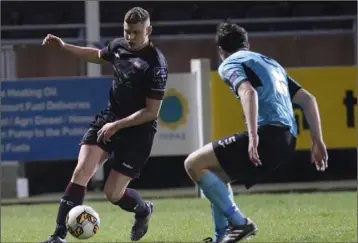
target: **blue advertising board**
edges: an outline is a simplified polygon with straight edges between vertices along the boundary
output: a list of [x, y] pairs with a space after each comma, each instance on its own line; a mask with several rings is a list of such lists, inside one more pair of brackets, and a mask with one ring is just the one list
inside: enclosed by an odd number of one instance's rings
[[106, 77], [104, 78], [73, 78], [3, 81], [1, 84], [1, 161], [19, 161], [24, 162], [31, 161], [76, 159], [79, 151], [79, 144], [82, 137], [87, 130], [95, 115], [107, 106], [109, 90], [111, 86], [111, 79]]

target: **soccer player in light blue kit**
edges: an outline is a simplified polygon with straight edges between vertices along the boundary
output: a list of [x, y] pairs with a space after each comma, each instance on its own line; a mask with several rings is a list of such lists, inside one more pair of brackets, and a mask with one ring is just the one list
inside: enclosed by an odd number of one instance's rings
[[193, 181], [197, 183], [211, 203], [214, 217], [215, 233], [211, 241], [223, 243], [237, 242], [255, 234], [258, 229], [257, 225], [243, 214], [230, 197], [226, 184], [239, 179], [243, 180], [247, 189], [259, 182], [264, 180], [268, 174], [290, 160], [296, 145], [297, 127], [294, 115], [293, 103], [301, 107], [309, 124], [312, 143], [312, 160], [318, 171], [326, 171], [328, 157], [326, 147], [322, 135], [320, 117], [315, 97], [288, 76], [284, 68], [276, 61], [259, 53], [249, 51], [248, 34], [242, 27], [226, 21], [218, 26], [216, 41], [220, 56], [223, 61], [218, 70], [221, 77], [241, 102], [246, 120], [247, 131], [234, 134], [208, 144], [189, 155], [185, 162], [186, 171]]

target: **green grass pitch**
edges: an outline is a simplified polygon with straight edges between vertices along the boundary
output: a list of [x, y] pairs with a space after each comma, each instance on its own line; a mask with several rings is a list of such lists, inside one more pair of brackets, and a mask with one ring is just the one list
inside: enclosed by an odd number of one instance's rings
[[[259, 230], [257, 235], [251, 238], [248, 242], [357, 242], [357, 192], [336, 192], [334, 193], [290, 194], [258, 194], [236, 196], [235, 200], [241, 210], [258, 224]], [[159, 199], [153, 201], [155, 205], [153, 217], [147, 235], [139, 242], [198, 242], [212, 234], [212, 226], [209, 202], [205, 199]], [[41, 205], [3, 206], [1, 224], [1, 242], [39, 242], [44, 240], [53, 232], [58, 204], [45, 204]], [[100, 215], [101, 223], [98, 233], [90, 239], [83, 242], [129, 242], [130, 231], [133, 221], [133, 215], [123, 211], [119, 208], [107, 202], [96, 202], [86, 201], [84, 204], [94, 207]], [[81, 242], [68, 235], [67, 242]]]

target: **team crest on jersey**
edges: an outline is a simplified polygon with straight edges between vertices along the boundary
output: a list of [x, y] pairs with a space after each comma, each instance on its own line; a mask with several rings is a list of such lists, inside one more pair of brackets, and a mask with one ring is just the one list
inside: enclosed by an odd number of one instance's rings
[[157, 67], [155, 68], [154, 69], [154, 77], [158, 77], [162, 78], [166, 77], [167, 73], [167, 69], [164, 67]]

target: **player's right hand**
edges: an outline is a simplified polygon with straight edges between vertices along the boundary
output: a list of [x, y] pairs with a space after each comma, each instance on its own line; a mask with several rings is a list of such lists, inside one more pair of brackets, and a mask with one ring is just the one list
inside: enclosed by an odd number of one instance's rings
[[44, 39], [42, 43], [42, 45], [54, 45], [58, 47], [63, 47], [65, 45], [64, 41], [60, 38], [51, 34], [48, 34]]
[[251, 161], [255, 166], [256, 167], [262, 165], [262, 164], [259, 157], [258, 152], [258, 148], [259, 138], [256, 134], [256, 136], [249, 136], [249, 145], [248, 149], [249, 157]]
[[317, 171], [325, 171], [328, 167], [328, 155], [326, 147], [323, 141], [312, 141], [311, 156], [311, 162], [315, 164]]

